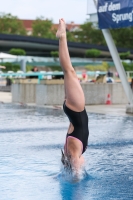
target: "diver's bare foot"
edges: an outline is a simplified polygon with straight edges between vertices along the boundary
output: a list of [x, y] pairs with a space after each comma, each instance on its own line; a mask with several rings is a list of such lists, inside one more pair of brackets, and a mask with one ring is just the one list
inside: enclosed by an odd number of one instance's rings
[[61, 39], [61, 38], [66, 36], [66, 25], [64, 19], [60, 19], [59, 22], [58, 31], [57, 29], [56, 37], [60, 39]]

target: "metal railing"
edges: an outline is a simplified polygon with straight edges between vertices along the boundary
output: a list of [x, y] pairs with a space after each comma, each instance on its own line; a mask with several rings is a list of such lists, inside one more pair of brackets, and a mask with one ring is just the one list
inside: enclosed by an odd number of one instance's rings
[[133, 78], [133, 71], [126, 71], [127, 78]]
[[[41, 72], [42, 73], [38, 72], [33, 72], [29, 73], [0, 73], [0, 77], [3, 77], [8, 78], [6, 77], [13, 78], [23, 78], [30, 77], [28, 78], [33, 77], [37, 77], [38, 79], [38, 84], [40, 84], [40, 81], [44, 79], [46, 78], [44, 77], [53, 76], [58, 76], [63, 75], [63, 72], [43, 72], [45, 73]], [[96, 72], [85, 72], [86, 74], [92, 77], [93, 77], [98, 73]], [[100, 75], [106, 75], [106, 72], [99, 72]], [[76, 74], [78, 74], [82, 75], [82, 72], [76, 72]]]

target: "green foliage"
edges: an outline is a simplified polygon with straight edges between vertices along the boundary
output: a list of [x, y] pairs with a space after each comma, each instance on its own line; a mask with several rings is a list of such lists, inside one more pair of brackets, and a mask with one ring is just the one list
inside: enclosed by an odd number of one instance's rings
[[50, 66], [49, 69], [50, 67], [51, 71], [62, 71], [62, 68], [59, 66]]
[[25, 50], [21, 49], [17, 49], [13, 48], [9, 50], [9, 53], [13, 55], [26, 55], [26, 54]]
[[89, 71], [108, 71], [109, 67], [108, 63], [104, 62], [103, 61], [102, 65], [94, 65], [96, 66], [90, 65], [86, 66], [85, 69]]
[[59, 52], [57, 51], [52, 51], [50, 52], [52, 57], [54, 58], [58, 58], [59, 56]]
[[[80, 29], [72, 32], [67, 32], [67, 37], [68, 41], [74, 42], [78, 42], [92, 44], [102, 45], [106, 45], [106, 43], [101, 30], [95, 28], [92, 23], [88, 22], [83, 23], [85, 24], [80, 25]], [[26, 31], [23, 22], [19, 20], [17, 16], [14, 16], [9, 13], [8, 14], [2, 13], [0, 13], [0, 31], [1, 33], [10, 34], [17, 34], [26, 35]], [[32, 35], [34, 36], [47, 38], [52, 39], [56, 39], [55, 35], [56, 31], [53, 25], [53, 21], [49, 19], [47, 19], [41, 16], [42, 17], [39, 17], [34, 21], [32, 25], [33, 31]], [[110, 30], [114, 40], [117, 47], [133, 48], [133, 27], [128, 27], [130, 28], [112, 29]], [[125, 53], [121, 54], [120, 53], [121, 59], [125, 59], [130, 55], [125, 55]], [[21, 55], [19, 54], [14, 54], [17, 55]]]
[[7, 62], [5, 63], [3, 63], [1, 64], [7, 68], [1, 70], [4, 72], [11, 71], [18, 72], [16, 71], [20, 70], [20, 65]]
[[98, 58], [100, 55], [101, 53], [102, 52], [96, 49], [89, 49], [88, 51], [87, 49], [85, 53], [86, 57], [93, 58]]
[[95, 44], [102, 45], [100, 44], [105, 44], [105, 41], [102, 33], [101, 30], [97, 29], [93, 27], [92, 23], [88, 22], [86, 22], [80, 26], [80, 30], [74, 32], [75, 35], [77, 39], [75, 40], [78, 42], [92, 44], [92, 43]]
[[67, 40], [71, 42], [76, 42], [77, 40], [78, 35], [75, 34], [78, 32], [67, 32]]
[[133, 27], [131, 27], [127, 28], [113, 29], [111, 29], [111, 33], [115, 42], [116, 46], [119, 47], [133, 48], [133, 36], [132, 38], [133, 34]]
[[123, 62], [123, 64], [125, 71], [133, 71], [133, 63], [127, 63]]
[[[80, 25], [80, 29], [71, 33], [68, 32], [67, 34], [68, 36], [68, 41], [71, 41], [84, 43], [93, 44], [102, 45], [106, 45], [106, 42], [103, 35], [101, 30], [97, 29], [94, 27], [93, 27], [92, 23], [88, 22], [83, 23], [85, 24]], [[128, 27], [130, 28], [112, 29], [110, 30], [115, 43], [117, 47], [120, 47], [133, 48], [133, 27]]]
[[51, 39], [55, 39], [56, 38], [55, 35], [55, 31], [56, 33], [55, 29], [52, 28], [52, 20], [47, 19], [43, 19], [45, 18], [41, 16], [42, 17], [37, 18], [33, 23], [32, 25], [33, 31], [32, 35], [34, 36], [47, 38]]
[[26, 31], [22, 22], [23, 21], [21, 21], [15, 16], [10, 15], [12, 14], [7, 14], [1, 13], [0, 16], [0, 31], [1, 33], [10, 34], [18, 34], [25, 35], [26, 33]]
[[26, 72], [31, 71], [33, 68], [33, 66], [27, 65], [26, 68]]
[[119, 54], [121, 59], [127, 59], [130, 55], [130, 51], [122, 53]]
[[108, 71], [110, 67], [108, 63], [107, 62], [103, 62], [102, 65], [105, 69], [105, 71]]

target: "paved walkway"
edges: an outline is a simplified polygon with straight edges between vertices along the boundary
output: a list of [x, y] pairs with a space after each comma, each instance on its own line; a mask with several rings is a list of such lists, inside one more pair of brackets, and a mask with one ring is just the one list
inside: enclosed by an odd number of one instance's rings
[[[86, 108], [87, 112], [94, 113], [106, 114], [115, 115], [126, 116], [130, 116], [126, 112], [126, 104], [122, 105], [92, 105], [86, 106]], [[0, 92], [0, 104], [1, 102], [4, 103], [11, 103], [12, 101], [11, 93], [9, 92]], [[62, 109], [62, 106], [44, 106], [47, 107], [57, 109]], [[27, 104], [30, 106], [35, 106], [35, 104]], [[131, 116], [133, 116], [133, 115], [130, 115]]]
[[11, 103], [12, 99], [11, 93], [9, 92], [0, 92], [0, 104], [1, 102], [6, 103]]
[[[127, 116], [133, 116], [133, 115], [127, 114], [126, 111], [126, 104], [122, 104], [120, 105], [87, 105], [86, 108], [87, 112], [92, 113], [107, 114], [112, 115]], [[45, 107], [57, 109], [62, 109], [62, 106], [45, 106]]]
[[91, 113], [97, 113], [104, 114], [117, 115], [121, 115], [128, 116], [130, 115], [126, 113], [126, 104], [122, 105], [124, 104], [120, 105], [122, 104], [118, 105], [92, 105], [86, 106], [86, 110]]

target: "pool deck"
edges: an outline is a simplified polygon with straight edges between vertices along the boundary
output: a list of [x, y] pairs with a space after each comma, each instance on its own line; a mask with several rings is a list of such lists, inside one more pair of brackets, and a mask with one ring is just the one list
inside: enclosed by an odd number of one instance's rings
[[[92, 113], [107, 114], [112, 115], [129, 116], [133, 116], [133, 115], [127, 114], [126, 111], [126, 104], [120, 104], [116, 105], [90, 105], [86, 106], [87, 113], [88, 112]], [[12, 101], [12, 97], [10, 92], [0, 92], [0, 103], [11, 103]], [[62, 106], [58, 105], [60, 106], [56, 105], [58, 106], [44, 106], [44, 107], [56, 109], [62, 109]], [[37, 106], [34, 104], [28, 104], [28, 106]]]
[[0, 92], [0, 103], [11, 103], [12, 101], [12, 97], [10, 92]]

